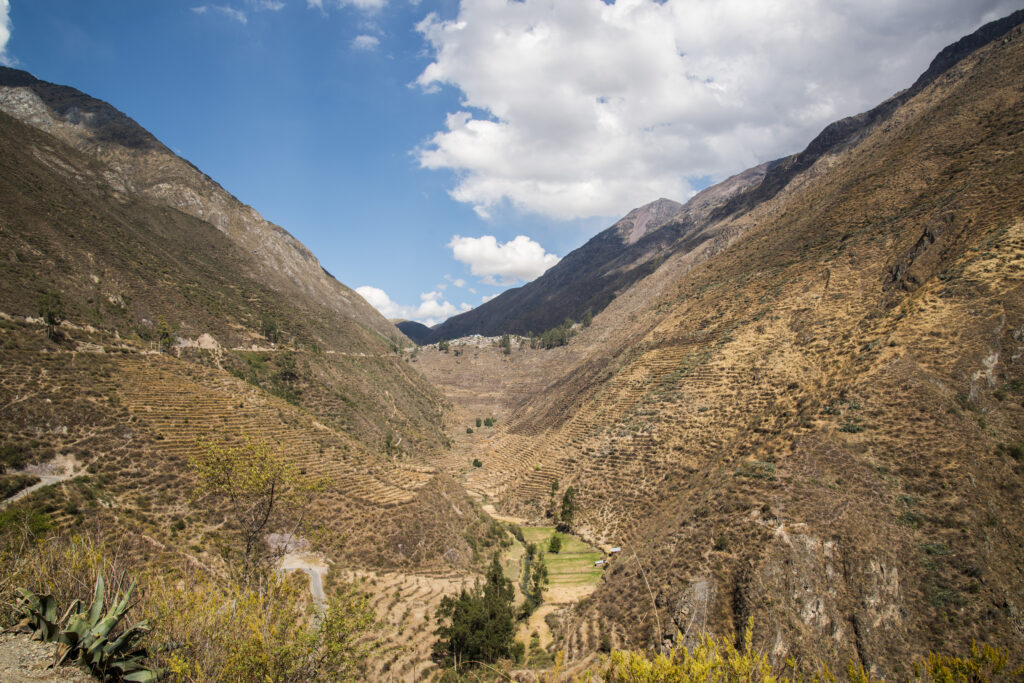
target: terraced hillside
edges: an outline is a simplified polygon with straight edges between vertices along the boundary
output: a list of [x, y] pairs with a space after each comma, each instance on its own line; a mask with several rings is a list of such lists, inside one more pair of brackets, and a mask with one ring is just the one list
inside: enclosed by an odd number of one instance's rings
[[468, 485], [496, 499], [498, 511], [542, 520], [553, 479], [580, 492], [576, 526], [587, 538], [637, 553], [637, 562], [612, 567], [592, 600], [566, 623], [561, 641], [577, 659], [596, 651], [602, 624], [614, 642], [640, 648], [683, 634], [689, 643], [702, 630], [737, 634], [752, 616], [764, 648], [780, 660], [790, 655], [807, 664], [860, 662], [875, 673], [902, 679], [911, 654], [932, 649], [963, 651], [975, 637], [1024, 653], [1024, 630], [1020, 622], [1024, 531], [1015, 509], [1024, 479], [1018, 444], [1024, 440], [1024, 308], [1024, 113], [1024, 33], [1019, 26], [1000, 34], [960, 62], [944, 61], [927, 85], [869, 125], [856, 142], [830, 150], [759, 204], [722, 216], [710, 227], [719, 237], [700, 256], [673, 254], [658, 270], [618, 297], [562, 356], [567, 363], [481, 447], [483, 467], [466, 475]]
[[[461, 569], [470, 566], [472, 553], [463, 535], [482, 521], [470, 505], [456, 503], [464, 497], [449, 479], [433, 469], [386, 457], [348, 434], [321, 423], [314, 416], [223, 371], [190, 363], [164, 354], [142, 353], [128, 345], [114, 346], [93, 341], [81, 343], [76, 351], [62, 348], [29, 348], [29, 342], [43, 333], [37, 324], [5, 321], [0, 405], [4, 444], [21, 449], [26, 463], [71, 459], [78, 481], [94, 488], [91, 508], [99, 496], [116, 515], [161, 541], [207, 549], [219, 523], [189, 501], [194, 483], [186, 462], [202, 451], [204, 442], [230, 443], [249, 438], [266, 442], [309, 475], [326, 478], [327, 488], [312, 505], [317, 524], [338, 545], [322, 549], [354, 566], [444, 566]], [[82, 522], [80, 510], [60, 518], [70, 525]], [[54, 492], [40, 491], [36, 496], [43, 501]]]
[[[152, 557], [215, 575], [226, 572], [222, 552], [231, 525], [213, 502], [197, 500], [190, 460], [210, 443], [224, 445], [259, 440], [325, 486], [310, 503], [301, 532], [337, 575], [376, 574], [431, 582], [424, 604], [434, 606], [447, 589], [473, 579], [489, 521], [449, 474], [431, 464], [447, 451], [449, 408], [440, 393], [398, 352], [405, 338], [353, 292], [323, 273], [315, 259], [283, 231], [266, 223], [109, 106], [71, 90], [0, 73], [0, 107], [29, 122], [0, 113], [0, 250], [5, 254], [0, 293], [0, 483], [7, 492], [39, 480], [44, 486], [5, 506], [5, 523], [56, 527], [153, 550]], [[379, 673], [408, 679], [429, 665], [426, 613], [404, 607], [420, 598], [403, 592], [400, 619], [380, 606], [386, 655], [373, 659]], [[41, 317], [41, 300], [57, 317], [51, 335]], [[95, 115], [78, 119], [76, 106]]]

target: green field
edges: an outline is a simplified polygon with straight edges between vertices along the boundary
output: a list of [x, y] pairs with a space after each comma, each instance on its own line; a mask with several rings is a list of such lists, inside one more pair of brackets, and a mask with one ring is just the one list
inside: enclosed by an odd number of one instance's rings
[[556, 554], [546, 552], [550, 539], [556, 532], [554, 527], [532, 527], [522, 526], [522, 530], [525, 541], [535, 543], [544, 550], [543, 559], [548, 568], [550, 586], [561, 586], [595, 584], [600, 580], [602, 569], [594, 566], [594, 562], [605, 558], [603, 553], [572, 535], [560, 533], [563, 548]]

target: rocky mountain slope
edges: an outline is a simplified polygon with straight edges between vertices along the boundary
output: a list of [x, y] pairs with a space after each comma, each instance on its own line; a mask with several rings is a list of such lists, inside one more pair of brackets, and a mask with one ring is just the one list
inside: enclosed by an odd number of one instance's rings
[[[354, 292], [325, 274], [310, 253], [282, 230], [267, 223], [114, 109], [73, 90], [44, 83], [7, 69], [0, 90], [0, 303], [0, 475], [6, 492], [22, 471], [65, 483], [36, 491], [17, 504], [59, 527], [73, 528], [87, 522], [111, 535], [126, 534], [186, 555], [200, 565], [217, 569], [218, 518], [192, 504], [193, 477], [187, 462], [209, 442], [238, 444], [249, 438], [263, 441], [307, 474], [326, 477], [329, 485], [313, 506], [323, 550], [354, 567], [464, 571], [476, 561], [466, 535], [485, 522], [450, 477], [418, 462], [426, 454], [446, 447], [444, 398], [396, 352], [405, 338]], [[41, 299], [59, 314], [52, 337], [39, 315]]]
[[254, 258], [247, 265], [249, 274], [283, 295], [297, 296], [318, 302], [328, 310], [353, 320], [390, 338], [394, 329], [363, 299], [324, 270], [314, 255], [284, 229], [266, 221], [252, 208], [243, 204], [187, 161], [177, 156], [137, 123], [110, 105], [69, 87], [44, 82], [23, 71], [0, 66], [0, 110], [51, 135], [104, 164], [99, 177], [110, 188], [112, 196], [119, 201], [146, 198], [153, 205], [171, 207], [214, 226]]
[[749, 169], [697, 194], [684, 205], [663, 198], [639, 208], [574, 251], [539, 278], [519, 288], [509, 290], [473, 310], [454, 316], [433, 329], [426, 342], [478, 334], [492, 336], [504, 333], [539, 333], [562, 323], [567, 317], [579, 321], [587, 310], [597, 314], [625, 290], [654, 271], [666, 258], [708, 246], [730, 238], [713, 229], [725, 218], [752, 211], [814, 168], [822, 159], [838, 153], [862, 140], [873, 128], [886, 120], [893, 112], [976, 49], [1003, 36], [1020, 21], [1019, 12], [988, 25], [944, 49], [912, 86], [869, 111], [829, 124], [802, 152]]
[[[710, 235], [690, 250], [673, 248], [657, 268], [619, 294], [560, 354], [561, 368], [535, 383], [478, 455], [485, 465], [468, 474], [467, 485], [495, 500], [499, 511], [542, 521], [553, 482], [578, 489], [577, 527], [589, 540], [623, 548], [588, 604], [561, 614], [561, 645], [579, 661], [605, 643], [642, 648], [681, 636], [690, 644], [702, 630], [738, 635], [752, 618], [761, 648], [780, 661], [790, 656], [810, 669], [824, 662], [842, 670], [850, 660], [891, 679], [906, 679], [911, 655], [929, 650], [965, 651], [975, 638], [1023, 652], [1024, 529], [1015, 510], [1024, 485], [1024, 192], [1024, 12], [1018, 12], [945, 49], [914, 87], [868, 114], [829, 128], [803, 153], [761, 170], [763, 178], [716, 205], [684, 240]], [[456, 378], [439, 357], [421, 366]]]

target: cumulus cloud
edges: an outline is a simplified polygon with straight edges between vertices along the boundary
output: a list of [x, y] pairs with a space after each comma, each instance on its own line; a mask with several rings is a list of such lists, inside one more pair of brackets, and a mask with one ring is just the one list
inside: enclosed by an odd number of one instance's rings
[[393, 301], [385, 291], [379, 288], [371, 286], [360, 286], [355, 291], [387, 318], [401, 318], [418, 321], [428, 326], [432, 326], [457, 313], [473, 308], [464, 302], [457, 307], [445, 299], [440, 291], [433, 291], [420, 294], [420, 304], [413, 306], [403, 305]]
[[1016, 0], [889, 0], [885, 2], [812, 0], [752, 3], [747, 0], [581, 0], [566, 3], [547, 0], [462, 0], [457, 18], [445, 21], [430, 13], [417, 27], [428, 43], [433, 60], [415, 81], [427, 92], [447, 85], [462, 91], [462, 108], [448, 114], [444, 126], [414, 152], [423, 168], [455, 170], [457, 181], [450, 194], [485, 215], [506, 201], [521, 210], [563, 219], [600, 215], [616, 216], [660, 196], [687, 199], [693, 179], [717, 178], [799, 150], [830, 121], [867, 109], [914, 81], [938, 50], [984, 22], [1015, 10]]
[[10, 9], [9, 0], [0, 0], [0, 64], [8, 66], [12, 66], [14, 62], [13, 58], [8, 55], [6, 51], [6, 46], [9, 40], [12, 28], [9, 13]]
[[494, 293], [496, 294], [484, 295], [481, 298], [481, 303], [486, 303], [491, 300], [498, 296], [501, 293]]
[[379, 46], [380, 41], [377, 37], [369, 35], [358, 35], [352, 40], [351, 45], [353, 49], [365, 51], [373, 51]]
[[494, 236], [488, 235], [476, 238], [455, 235], [447, 246], [451, 248], [455, 259], [470, 266], [470, 272], [474, 275], [481, 277], [484, 283], [494, 285], [510, 285], [535, 279], [560, 260], [558, 256], [546, 252], [540, 244], [523, 235], [519, 235], [507, 243], [499, 243]]

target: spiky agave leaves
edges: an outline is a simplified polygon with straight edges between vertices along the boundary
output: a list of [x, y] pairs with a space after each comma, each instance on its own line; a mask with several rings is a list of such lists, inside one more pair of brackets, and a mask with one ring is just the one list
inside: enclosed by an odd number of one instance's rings
[[81, 603], [77, 600], [72, 603], [67, 612], [58, 620], [57, 615], [57, 607], [55, 598], [49, 594], [38, 596], [24, 589], [18, 588], [18, 598], [19, 608], [23, 617], [19, 625], [21, 629], [31, 632], [34, 639], [45, 641], [55, 641], [60, 629], [59, 624], [67, 620], [70, 614], [78, 609]]
[[[98, 572], [93, 600], [87, 611], [79, 611], [82, 603], [77, 599], [59, 621], [55, 619], [56, 605], [51, 595], [39, 597], [26, 590], [19, 589], [20, 601], [25, 618], [22, 623], [41, 639], [59, 644], [57, 665], [69, 660], [74, 660], [86, 666], [102, 680], [147, 683], [158, 680], [158, 672], [145, 666], [146, 650], [137, 646], [138, 641], [149, 631], [145, 621], [137, 624], [112, 637], [113, 632], [130, 608], [129, 602], [135, 587], [134, 581], [123, 596], [119, 595], [117, 601], [104, 616], [103, 609], [105, 586], [102, 574]], [[63, 629], [59, 628], [60, 623], [66, 624]]]

